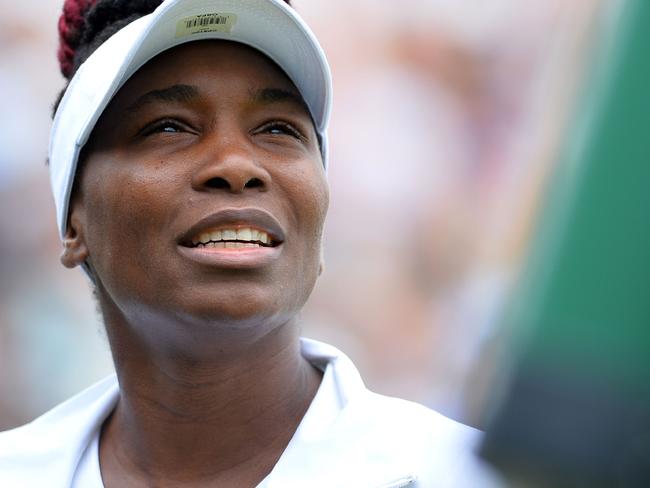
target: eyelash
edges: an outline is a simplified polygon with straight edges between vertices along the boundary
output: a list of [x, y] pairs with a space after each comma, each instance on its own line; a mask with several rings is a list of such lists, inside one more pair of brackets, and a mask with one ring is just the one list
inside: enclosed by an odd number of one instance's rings
[[[262, 133], [263, 132], [268, 131], [274, 128], [280, 128], [286, 132], [288, 132], [290, 136], [294, 137], [300, 140], [304, 140], [305, 138], [303, 134], [296, 128], [292, 124], [285, 122], [276, 120], [276, 121], [267, 122], [259, 128], [254, 131], [254, 134]], [[275, 133], [271, 135], [276, 135]]]
[[[184, 129], [183, 125], [177, 121], [170, 119], [161, 119], [150, 124], [143, 128], [140, 132], [140, 136], [147, 136], [156, 133], [163, 133], [167, 132], [172, 133], [179, 132]], [[166, 127], [172, 127], [176, 130], [172, 132], [163, 130]]]
[[[161, 119], [148, 125], [141, 130], [139, 135], [146, 137], [155, 133], [175, 133], [185, 130], [184, 125], [173, 119]], [[301, 140], [306, 140], [305, 136], [296, 128], [292, 124], [278, 120], [266, 123], [254, 131], [253, 134], [257, 134], [277, 128], [280, 128], [291, 136]], [[176, 129], [173, 131], [167, 131], [162, 129], [169, 127]], [[271, 134], [275, 136], [279, 134]]]

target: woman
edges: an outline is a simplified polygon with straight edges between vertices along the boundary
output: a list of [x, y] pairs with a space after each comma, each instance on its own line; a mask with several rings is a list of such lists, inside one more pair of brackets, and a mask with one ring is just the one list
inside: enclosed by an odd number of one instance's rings
[[335, 348], [299, 337], [298, 314], [311, 292], [321, 268], [321, 236], [329, 199], [325, 173], [331, 85], [327, 63], [314, 35], [290, 7], [279, 0], [66, 1], [60, 24], [62, 71], [70, 80], [55, 114], [50, 147], [50, 170], [63, 246], [62, 263], [68, 267], [82, 266], [92, 282], [106, 327], [117, 374], [97, 384], [28, 425], [0, 435], [0, 486], [102, 487], [177, 486], [438, 486], [457, 478], [477, 439], [477, 432], [415, 404], [367, 392], [350, 360]]

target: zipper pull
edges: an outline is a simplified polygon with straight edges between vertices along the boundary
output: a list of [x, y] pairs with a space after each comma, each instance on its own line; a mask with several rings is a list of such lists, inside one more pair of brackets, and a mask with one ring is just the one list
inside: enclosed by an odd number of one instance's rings
[[392, 481], [388, 483], [382, 485], [377, 488], [405, 488], [411, 486], [416, 482], [416, 478], [413, 476], [407, 476]]

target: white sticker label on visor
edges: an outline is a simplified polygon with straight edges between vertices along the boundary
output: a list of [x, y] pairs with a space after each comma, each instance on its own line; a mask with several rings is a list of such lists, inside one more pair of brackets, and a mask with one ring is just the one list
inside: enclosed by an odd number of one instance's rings
[[202, 33], [211, 32], [221, 32], [230, 33], [232, 26], [237, 22], [237, 15], [230, 13], [215, 13], [211, 14], [203, 14], [185, 18], [178, 22], [176, 28], [176, 38]]

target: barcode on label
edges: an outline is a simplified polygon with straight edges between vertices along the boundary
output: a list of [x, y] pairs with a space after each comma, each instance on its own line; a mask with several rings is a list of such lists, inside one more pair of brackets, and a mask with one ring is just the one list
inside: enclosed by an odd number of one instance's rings
[[209, 32], [219, 32], [230, 33], [231, 29], [236, 22], [237, 16], [231, 13], [214, 13], [210, 14], [203, 14], [184, 18], [179, 21], [176, 26], [176, 38], [180, 37]]
[[186, 21], [186, 29], [188, 29], [199, 26], [203, 27], [204, 26], [223, 24], [227, 24], [228, 18], [220, 15], [212, 15], [206, 17], [191, 19]]

